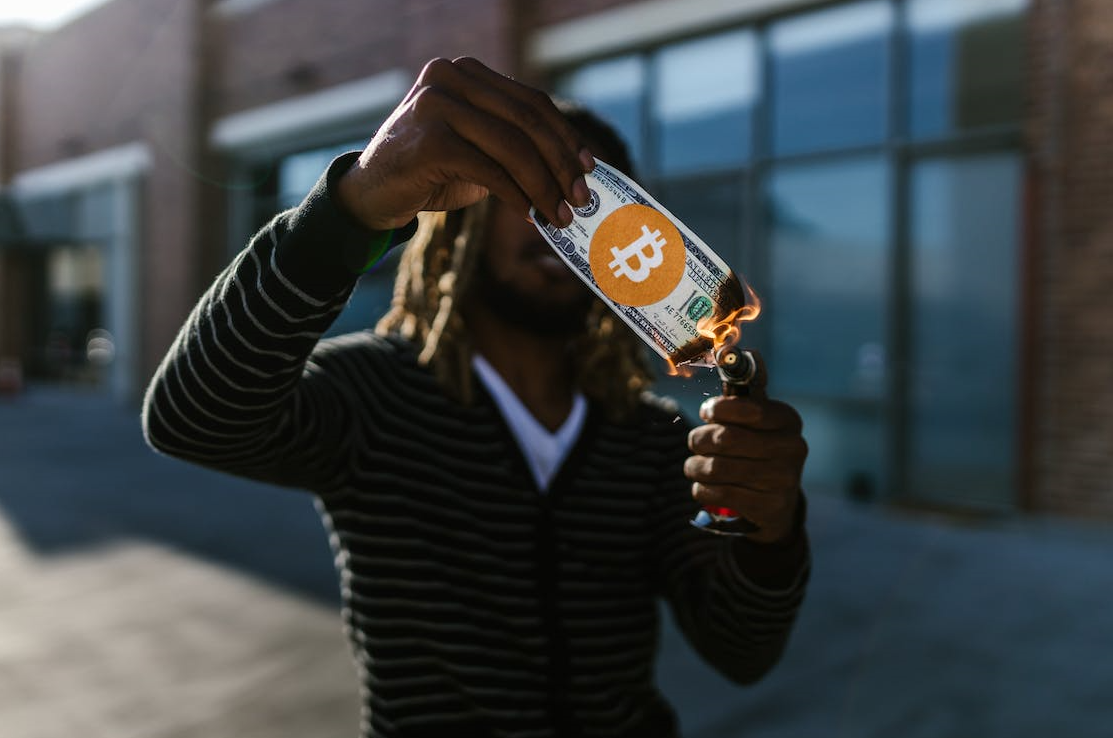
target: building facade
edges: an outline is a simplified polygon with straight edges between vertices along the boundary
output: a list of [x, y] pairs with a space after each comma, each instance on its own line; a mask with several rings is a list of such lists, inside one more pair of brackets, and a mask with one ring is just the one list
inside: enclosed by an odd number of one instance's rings
[[[296, 204], [336, 152], [361, 147], [430, 57], [473, 55], [495, 68], [586, 102], [618, 126], [632, 146], [641, 181], [745, 276], [763, 299], [763, 314], [743, 338], [767, 357], [771, 391], [801, 409], [811, 449], [806, 482], [813, 489], [971, 510], [1034, 510], [1113, 518], [1113, 298], [1102, 286], [1113, 270], [1106, 202], [1113, 183], [1109, 49], [1113, 48], [1113, 8], [1102, 0], [572, 0], [559, 4], [528, 0], [113, 0], [50, 34], [0, 33], [0, 182], [21, 230], [0, 253], [0, 354], [20, 361], [29, 379], [88, 382], [129, 400], [137, 395], [201, 290], [255, 229], [279, 208]], [[336, 330], [365, 328], [386, 307], [390, 264], [365, 277]], [[664, 385], [691, 409], [716, 386], [709, 376]]]

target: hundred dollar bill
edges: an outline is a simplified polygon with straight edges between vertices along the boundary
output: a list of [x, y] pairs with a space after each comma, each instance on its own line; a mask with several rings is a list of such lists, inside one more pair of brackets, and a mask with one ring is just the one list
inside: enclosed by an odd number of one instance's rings
[[539, 212], [530, 211], [535, 225], [563, 261], [657, 353], [677, 367], [682, 364], [713, 365], [712, 340], [697, 329], [731, 320], [746, 304], [746, 290], [728, 265], [693, 232], [629, 178], [597, 159], [596, 168], [586, 176], [591, 195], [590, 203], [574, 210], [573, 222], [563, 230], [548, 222]]

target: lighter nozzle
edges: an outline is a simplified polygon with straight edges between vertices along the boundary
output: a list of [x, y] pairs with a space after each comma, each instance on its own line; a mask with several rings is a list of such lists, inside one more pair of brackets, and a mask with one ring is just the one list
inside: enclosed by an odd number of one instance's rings
[[722, 381], [730, 385], [749, 385], [757, 375], [758, 367], [757, 360], [751, 351], [741, 349], [736, 346], [726, 346], [715, 352], [715, 360], [718, 372]]

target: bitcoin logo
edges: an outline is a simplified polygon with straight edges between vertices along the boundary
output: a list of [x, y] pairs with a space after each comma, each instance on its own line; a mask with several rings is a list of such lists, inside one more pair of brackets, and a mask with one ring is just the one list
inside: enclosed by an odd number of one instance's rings
[[[661, 238], [660, 230], [650, 232], [648, 226], [643, 225], [641, 237], [624, 248], [612, 247], [611, 250], [614, 260], [608, 264], [608, 268], [612, 269], [615, 277], [623, 276], [634, 282], [644, 282], [650, 275], [652, 270], [662, 265], [664, 258], [663, 249], [667, 242]], [[637, 259], [637, 268], [631, 268], [631, 262]]]
[[641, 204], [629, 204], [620, 208], [605, 218], [596, 231], [590, 244], [589, 259], [593, 277], [603, 293], [618, 303], [638, 307], [653, 304], [667, 297], [677, 285], [683, 275], [685, 263], [685, 246], [679, 231], [666, 216], [656, 209]]

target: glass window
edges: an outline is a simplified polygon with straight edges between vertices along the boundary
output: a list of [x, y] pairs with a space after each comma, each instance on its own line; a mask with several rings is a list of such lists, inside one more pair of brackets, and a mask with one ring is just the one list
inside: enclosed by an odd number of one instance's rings
[[889, 48], [893, 13], [890, 4], [883, 0], [870, 0], [820, 11], [778, 22], [770, 28], [772, 87], [772, 146], [775, 154], [783, 155], [817, 150], [880, 143], [888, 133]]
[[886, 304], [889, 280], [890, 185], [889, 167], [880, 156], [813, 164], [788, 166], [775, 170], [768, 184], [765, 204], [770, 240], [770, 297], [761, 318], [770, 331], [771, 348], [767, 358], [771, 392], [794, 403], [804, 419], [811, 448], [807, 472], [812, 483], [861, 491], [862, 484], [874, 488], [880, 483], [884, 454], [883, 404], [888, 372]]
[[909, 487], [913, 494], [968, 503], [1010, 505], [1013, 501], [1013, 482], [1017, 350], [1017, 270], [1020, 163], [1013, 153], [925, 161], [914, 167], [911, 182], [912, 303], [913, 307]]
[[721, 175], [679, 180], [669, 180], [655, 188], [655, 195], [666, 208], [694, 231], [697, 235], [734, 268], [738, 268], [742, 250], [741, 246], [742, 228], [748, 218], [744, 210], [743, 177], [739, 172]]
[[278, 169], [278, 209], [282, 210], [298, 206], [328, 167], [334, 158], [346, 152], [363, 149], [366, 141], [354, 141], [297, 153], [286, 157], [280, 161]]
[[908, 7], [910, 33], [908, 115], [911, 134], [917, 138], [938, 136], [985, 126], [1015, 123], [1021, 118], [1023, 51], [1023, 12], [1027, 0], [911, 0]]
[[556, 89], [560, 94], [582, 103], [617, 129], [627, 143], [636, 166], [646, 161], [642, 120], [646, 81], [645, 61], [639, 56], [623, 56], [586, 65], [570, 72], [557, 82]]
[[736, 166], [750, 160], [754, 110], [760, 83], [759, 64], [754, 33], [748, 29], [691, 40], [665, 48], [657, 55], [657, 83], [654, 96], [653, 112], [656, 125], [655, 149], [657, 170], [666, 175], [695, 170]]
[[[750, 280], [763, 302], [763, 314], [747, 331], [746, 344], [765, 350], [772, 393], [794, 404], [804, 417], [811, 451], [805, 471], [809, 485], [866, 497], [890, 490], [945, 501], [978, 491], [1006, 505], [1014, 484], [1016, 381], [1018, 154], [997, 152], [997, 126], [1016, 129], [1021, 119], [1024, 21], [1030, 0], [841, 0], [744, 27], [716, 31], [588, 65], [565, 74], [560, 90], [600, 110], [628, 137], [660, 200]], [[688, 412], [720, 388], [713, 372], [664, 382], [661, 390], [677, 397]], [[918, 159], [918, 140], [947, 145], [962, 136], [967, 157]], [[908, 240], [908, 273], [894, 283], [897, 226]], [[901, 335], [900, 357], [890, 356], [889, 338]], [[954, 376], [971, 375], [970, 385], [955, 390]], [[984, 149], [968, 133], [987, 135]]]

